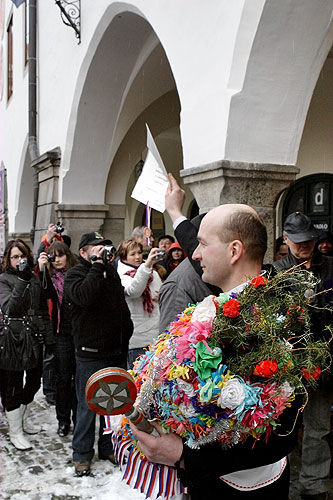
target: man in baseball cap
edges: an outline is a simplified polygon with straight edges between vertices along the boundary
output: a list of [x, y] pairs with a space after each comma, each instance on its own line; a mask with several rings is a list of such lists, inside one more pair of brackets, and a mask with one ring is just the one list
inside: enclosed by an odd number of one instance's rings
[[88, 245], [94, 245], [92, 246], [99, 245], [112, 245], [112, 241], [108, 239], [104, 239], [104, 238], [100, 233], [96, 232], [92, 232], [90, 233], [83, 234], [80, 240], [79, 246], [79, 250], [84, 247]]
[[[274, 266], [279, 270], [284, 271], [301, 264], [319, 280], [314, 290], [315, 294], [311, 300], [310, 316], [311, 320], [311, 333], [315, 339], [328, 340], [325, 326], [333, 324], [333, 295], [331, 291], [333, 284], [333, 259], [320, 254], [315, 245], [319, 233], [314, 227], [309, 217], [299, 211], [288, 215], [285, 221], [283, 231], [283, 236], [288, 247], [288, 255], [282, 259], [274, 262]], [[327, 373], [322, 373], [320, 377], [320, 383], [319, 388], [308, 393], [308, 402], [303, 413], [303, 441], [302, 446], [301, 469], [299, 480], [302, 500], [325, 500], [330, 498], [327, 488], [327, 482], [330, 476], [331, 453], [329, 445], [326, 439], [331, 429], [331, 404], [333, 400], [332, 383], [332, 377]]]
[[286, 233], [293, 242], [298, 243], [305, 241], [313, 240], [318, 237], [318, 232], [312, 223], [309, 217], [304, 214], [300, 212], [296, 212], [289, 215], [286, 219], [284, 225], [284, 233]]
[[[304, 262], [305, 268], [310, 268], [315, 245], [315, 241], [318, 236], [318, 232], [313, 225], [309, 217], [300, 212], [296, 212], [289, 215], [286, 219], [284, 224], [283, 235], [290, 252], [297, 260], [297, 264]], [[290, 256], [287, 256], [286, 259]]]
[[[74, 468], [76, 476], [85, 476], [90, 474], [90, 467], [94, 456], [95, 432], [95, 424], [96, 414], [92, 412], [86, 404], [85, 393], [85, 386], [91, 375], [97, 371], [112, 366], [127, 369], [128, 343], [133, 331], [133, 326], [121, 283], [120, 278], [110, 259], [104, 257], [105, 245], [112, 245], [111, 240], [104, 238], [99, 232], [90, 232], [82, 235], [79, 245], [79, 263], [70, 269], [66, 274], [64, 287], [67, 298], [71, 302], [72, 320], [72, 331], [75, 348], [76, 366], [76, 373], [77, 415], [72, 443]], [[108, 460], [114, 463], [113, 446], [109, 435], [104, 435], [104, 419], [100, 417], [100, 428], [97, 444], [98, 455], [100, 460]]]

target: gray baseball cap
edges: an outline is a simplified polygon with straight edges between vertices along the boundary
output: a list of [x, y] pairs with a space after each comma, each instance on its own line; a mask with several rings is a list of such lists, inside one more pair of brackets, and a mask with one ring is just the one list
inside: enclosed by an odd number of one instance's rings
[[296, 212], [289, 215], [288, 216], [285, 221], [283, 230], [287, 235], [290, 240], [295, 243], [300, 243], [306, 241], [315, 240], [318, 236], [318, 232], [312, 223], [309, 217], [304, 214], [300, 212]]

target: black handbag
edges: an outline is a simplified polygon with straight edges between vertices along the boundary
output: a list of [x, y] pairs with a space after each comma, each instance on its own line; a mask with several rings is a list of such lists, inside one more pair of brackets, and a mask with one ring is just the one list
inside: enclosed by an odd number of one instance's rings
[[0, 325], [0, 369], [15, 371], [21, 371], [33, 368], [37, 366], [40, 357], [41, 349], [41, 343], [43, 343], [43, 336], [32, 327], [32, 323], [27, 315], [20, 318], [14, 318], [3, 315]]

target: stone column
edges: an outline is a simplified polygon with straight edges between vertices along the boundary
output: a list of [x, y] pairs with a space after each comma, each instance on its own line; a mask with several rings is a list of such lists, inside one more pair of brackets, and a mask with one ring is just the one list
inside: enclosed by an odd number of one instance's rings
[[105, 237], [111, 238], [109, 234], [105, 234], [104, 229], [104, 224], [106, 215], [109, 209], [109, 206], [104, 204], [96, 205], [66, 204], [58, 204], [56, 210], [58, 220], [60, 220], [65, 228], [65, 233], [70, 236], [72, 241], [71, 246], [73, 253], [78, 253], [78, 247], [81, 235], [85, 233], [95, 232], [100, 232]]
[[180, 174], [184, 181], [190, 188], [199, 206], [201, 214], [221, 204], [236, 203], [242, 203], [247, 204], [256, 209], [267, 227], [268, 239], [268, 248], [264, 262], [272, 262], [275, 238], [276, 205], [280, 194], [294, 181], [299, 169], [293, 166], [250, 163], [222, 160], [222, 161], [182, 170]]
[[34, 252], [38, 249], [42, 235], [45, 233], [50, 222], [57, 222], [55, 210], [58, 203], [58, 189], [59, 171], [61, 156], [60, 149], [57, 149], [47, 152], [34, 161], [31, 166], [36, 170], [38, 177], [39, 190], [38, 195], [37, 218], [36, 219], [35, 235]]
[[107, 235], [112, 241], [115, 246], [118, 246], [120, 242], [124, 240], [125, 228], [126, 208], [126, 204], [109, 204], [108, 207], [108, 212], [106, 216], [104, 224], [103, 235]]
[[44, 154], [33, 162], [32, 166], [36, 169], [38, 176], [39, 190], [35, 237], [35, 245], [34, 252], [38, 248], [42, 235], [46, 232], [48, 225], [52, 222], [60, 221], [63, 225], [65, 229], [64, 234], [68, 234], [72, 240], [71, 248], [74, 253], [77, 253], [78, 245], [82, 234], [96, 231], [101, 233], [107, 238], [111, 239], [115, 246], [124, 239], [124, 224], [126, 213], [126, 205], [116, 205], [98, 204], [94, 205], [72, 204], [59, 204], [58, 195], [58, 188], [59, 172], [61, 156], [59, 148]]

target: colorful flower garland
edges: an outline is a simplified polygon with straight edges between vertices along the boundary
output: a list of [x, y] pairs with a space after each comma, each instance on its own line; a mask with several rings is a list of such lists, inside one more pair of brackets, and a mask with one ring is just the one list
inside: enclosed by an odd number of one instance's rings
[[[136, 405], [148, 418], [159, 423], [166, 433], [173, 432], [181, 436], [188, 445], [195, 448], [218, 439], [225, 449], [244, 440], [251, 436], [255, 439], [263, 438], [267, 440], [272, 432], [278, 432], [279, 418], [283, 411], [293, 403], [296, 393], [306, 393], [307, 384], [315, 387], [322, 370], [326, 370], [330, 361], [328, 343], [324, 341], [313, 341], [310, 331], [309, 313], [316, 281], [311, 273], [296, 269], [275, 275], [270, 281], [263, 276], [256, 276], [241, 293], [222, 294], [218, 297], [209, 296], [200, 304], [189, 306], [136, 362], [132, 374], [135, 378], [138, 394]], [[127, 484], [145, 494], [147, 498], [169, 500], [185, 491], [173, 467], [150, 463], [138, 448], [126, 417], [106, 417], [106, 432], [111, 434], [114, 450], [124, 474], [123, 479]], [[332, 328], [328, 327], [327, 340], [332, 337]], [[290, 285], [292, 292], [287, 291], [286, 284]]]
[[[280, 414], [292, 404], [296, 393], [305, 392], [307, 382], [314, 386], [323, 368], [327, 368], [329, 354], [327, 344], [323, 341], [313, 341], [309, 328], [308, 299], [304, 293], [315, 286], [314, 277], [305, 271], [297, 271], [281, 273], [269, 280], [262, 276], [256, 276], [241, 293], [222, 294], [218, 297], [209, 296], [197, 305], [188, 307], [178, 318], [135, 363], [133, 374], [135, 378], [138, 392], [137, 405], [146, 417], [159, 423], [166, 432], [178, 433], [192, 449], [218, 439], [225, 448], [243, 441], [248, 437], [268, 439], [271, 433], [278, 428]], [[297, 292], [287, 293], [286, 278], [297, 284]]]

